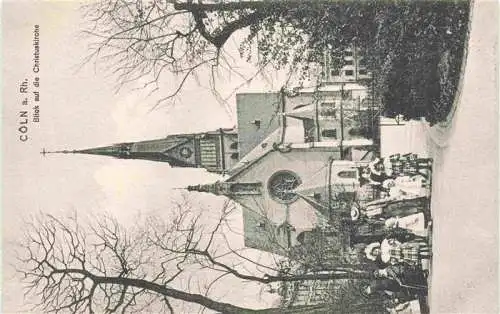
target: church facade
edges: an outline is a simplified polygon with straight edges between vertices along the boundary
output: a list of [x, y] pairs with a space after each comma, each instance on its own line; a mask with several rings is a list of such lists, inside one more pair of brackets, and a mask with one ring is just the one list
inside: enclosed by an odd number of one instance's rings
[[375, 113], [366, 106], [366, 100], [369, 96], [365, 87], [354, 83], [325, 85], [322, 89], [301, 90], [292, 94], [282, 91], [271, 93], [250, 93], [237, 95], [238, 130], [238, 145], [240, 158], [234, 166], [227, 170], [225, 178], [212, 184], [189, 186], [188, 190], [223, 195], [242, 205], [245, 242], [247, 247], [278, 253], [283, 252], [290, 247], [297, 244], [297, 238], [302, 233], [327, 224], [331, 214], [332, 202], [341, 194], [355, 194], [360, 188], [358, 167], [370, 161], [377, 145], [373, 137], [362, 129], [368, 124], [362, 121], [364, 115]]
[[189, 167], [202, 168], [222, 175], [220, 180], [211, 184], [188, 186], [189, 191], [210, 193], [227, 197], [240, 204], [243, 210], [243, 220], [245, 243], [247, 247], [276, 253], [280, 253], [295, 245], [302, 233], [327, 224], [332, 213], [332, 201], [341, 195], [353, 195], [360, 189], [358, 167], [370, 161], [378, 149], [378, 129], [373, 127], [378, 123], [379, 113], [373, 108], [369, 89], [355, 80], [342, 81], [336, 78], [314, 87], [263, 93], [242, 93], [237, 95], [237, 128], [221, 129], [202, 133], [170, 135], [161, 139], [123, 143], [94, 148], [59, 152], [110, 156], [125, 159], [141, 159], [168, 163], [173, 167]]

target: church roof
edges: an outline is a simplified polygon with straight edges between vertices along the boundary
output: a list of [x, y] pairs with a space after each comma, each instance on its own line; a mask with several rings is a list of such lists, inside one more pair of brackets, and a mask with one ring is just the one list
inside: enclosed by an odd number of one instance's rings
[[245, 156], [255, 148], [261, 144], [263, 140], [280, 127], [280, 116], [279, 114], [282, 110], [282, 105], [281, 94], [278, 92], [266, 92], [262, 93], [240, 93], [236, 94], [237, 110], [238, 140], [239, 156]]
[[253, 165], [254, 163], [258, 161], [269, 153], [274, 150], [273, 144], [281, 142], [281, 129], [277, 129], [268, 136], [258, 145], [236, 163], [229, 171], [230, 178], [226, 180], [228, 181], [233, 180], [236, 176]]
[[165, 138], [151, 140], [141, 141], [133, 143], [131, 150], [133, 152], [144, 152], [150, 150], [154, 147], [154, 151], [159, 151], [166, 152], [172, 149], [189, 141], [190, 138], [177, 135], [170, 135]]
[[328, 220], [330, 212], [328, 205], [320, 201], [309, 195], [304, 194], [299, 192], [296, 192], [296, 194], [310, 205], [322, 215], [325, 220]]
[[307, 184], [307, 183], [299, 185], [293, 192], [298, 193], [304, 195], [311, 196], [317, 194], [321, 194], [321, 196], [326, 196], [328, 185], [327, 178], [323, 179], [325, 180], [315, 181], [313, 183]]
[[316, 119], [317, 112], [316, 108], [314, 104], [310, 104], [308, 105], [302, 106], [291, 111], [285, 113], [285, 116], [290, 117], [301, 119]]

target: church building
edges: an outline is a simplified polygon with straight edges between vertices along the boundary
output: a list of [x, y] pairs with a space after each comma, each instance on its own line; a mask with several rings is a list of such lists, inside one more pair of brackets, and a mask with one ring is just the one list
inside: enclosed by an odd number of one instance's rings
[[221, 174], [221, 179], [211, 184], [188, 186], [189, 191], [210, 193], [227, 197], [241, 205], [243, 212], [244, 239], [246, 247], [277, 253], [281, 253], [296, 244], [301, 233], [327, 224], [332, 214], [334, 200], [340, 195], [355, 195], [360, 188], [358, 167], [370, 161], [378, 149], [378, 129], [379, 113], [373, 108], [368, 88], [353, 80], [344, 81], [334, 80], [315, 87], [289, 91], [284, 90], [262, 93], [243, 93], [237, 95], [237, 127], [232, 129], [221, 129], [203, 133], [170, 135], [162, 139], [115, 144], [110, 146], [59, 152], [101, 155], [127, 159], [143, 159], [168, 163], [173, 167], [194, 167]]
[[362, 130], [365, 126], [364, 115], [378, 120], [368, 108], [363, 108], [363, 101], [367, 96], [366, 88], [355, 83], [350, 83], [343, 86], [333, 85], [314, 90], [304, 89], [293, 94], [282, 91], [271, 93], [250, 93], [237, 95], [238, 132], [238, 145], [240, 158], [234, 166], [226, 171], [227, 177], [212, 184], [189, 186], [188, 190], [223, 195], [242, 205], [245, 241], [247, 247], [279, 253], [296, 244], [300, 233], [327, 224], [331, 214], [332, 202], [341, 194], [354, 194], [360, 189], [358, 166], [365, 164], [371, 159], [377, 146], [372, 136]]

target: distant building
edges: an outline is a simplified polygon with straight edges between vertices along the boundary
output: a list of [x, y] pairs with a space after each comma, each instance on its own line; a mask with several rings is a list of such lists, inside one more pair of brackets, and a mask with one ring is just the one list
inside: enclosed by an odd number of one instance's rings
[[341, 82], [357, 82], [371, 80], [371, 74], [366, 66], [365, 59], [360, 53], [358, 49], [353, 45], [351, 48], [344, 51], [342, 59], [340, 62], [339, 66], [333, 66], [331, 57], [326, 57], [325, 64], [324, 78], [326, 84]]
[[364, 85], [370, 85], [372, 74], [367, 65], [367, 58], [361, 54], [360, 50], [353, 44], [351, 47], [341, 52], [333, 53], [326, 51], [323, 54], [322, 59], [315, 62], [308, 63], [305, 72], [306, 76], [299, 79], [303, 84], [322, 85], [334, 85], [340, 83], [360, 83]]

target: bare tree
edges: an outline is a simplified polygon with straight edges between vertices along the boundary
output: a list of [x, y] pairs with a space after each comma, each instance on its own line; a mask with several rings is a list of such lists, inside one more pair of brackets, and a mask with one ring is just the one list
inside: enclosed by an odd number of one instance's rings
[[[37, 310], [45, 312], [107, 312], [138, 312], [151, 311], [174, 312], [177, 305], [183, 302], [224, 313], [295, 313], [324, 308], [325, 304], [306, 307], [274, 308], [255, 310], [217, 300], [211, 291], [220, 279], [227, 277], [238, 279], [241, 285], [248, 281], [266, 285], [273, 282], [295, 282], [307, 280], [327, 280], [347, 278], [370, 278], [372, 274], [345, 264], [328, 272], [299, 274], [281, 272], [269, 266], [258, 273], [249, 272], [241, 266], [243, 253], [234, 254], [234, 250], [221, 250], [220, 232], [226, 219], [234, 208], [226, 202], [217, 225], [210, 227], [204, 226], [199, 216], [179, 205], [168, 222], [151, 216], [134, 228], [125, 228], [110, 216], [104, 216], [86, 224], [74, 214], [66, 218], [58, 218], [49, 214], [41, 215], [29, 223], [18, 254], [17, 271], [22, 277], [26, 290], [26, 296]], [[211, 273], [209, 283], [202, 285], [196, 280]]]
[[[144, 87], [154, 91], [158, 89], [163, 72], [172, 73], [179, 80], [174, 84], [170, 81], [164, 85], [174, 85], [168, 95], [160, 99], [158, 103], [171, 99], [179, 93], [189, 78], [207, 71], [212, 89], [217, 94], [216, 82], [218, 76], [233, 75], [238, 76], [247, 83], [260, 75], [269, 64], [282, 65], [285, 59], [295, 60], [289, 64], [292, 72], [297, 70], [297, 62], [307, 58], [304, 43], [303, 33], [293, 29], [284, 17], [301, 18], [300, 10], [305, 6], [301, 1], [293, 0], [211, 2], [144, 0], [103, 0], [86, 4], [83, 8], [89, 27], [83, 32], [91, 37], [93, 41], [90, 47], [90, 52], [84, 63], [92, 61], [100, 62], [118, 77], [118, 87], [142, 78], [147, 78]], [[250, 75], [240, 73], [231, 55], [226, 53], [225, 49], [232, 35], [243, 29], [248, 29], [237, 41], [235, 48], [239, 50], [240, 55], [249, 61], [262, 51], [267, 50], [262, 43], [256, 52], [252, 47], [259, 38], [266, 36], [270, 37], [283, 36], [288, 40], [272, 50], [273, 56], [257, 62], [257, 69]], [[268, 27], [260, 36], [260, 24]], [[281, 48], [286, 52], [286, 56], [279, 53]], [[330, 1], [320, 1], [326, 6]]]
[[144, 86], [156, 91], [162, 72], [169, 72], [179, 79], [169, 94], [163, 98], [160, 102], [171, 98], [178, 94], [190, 76], [196, 76], [200, 69], [209, 72], [212, 86], [220, 71], [238, 72], [232, 68], [230, 59], [224, 54], [223, 47], [234, 32], [258, 21], [262, 16], [262, 10], [256, 11], [251, 8], [256, 6], [242, 3], [237, 6], [226, 4], [198, 5], [190, 2], [180, 3], [168, 1], [103, 0], [84, 5], [85, 18], [90, 22], [90, 27], [83, 31], [96, 41], [91, 45], [91, 52], [85, 61], [102, 61], [118, 78], [118, 86], [144, 78], [148, 78]]

